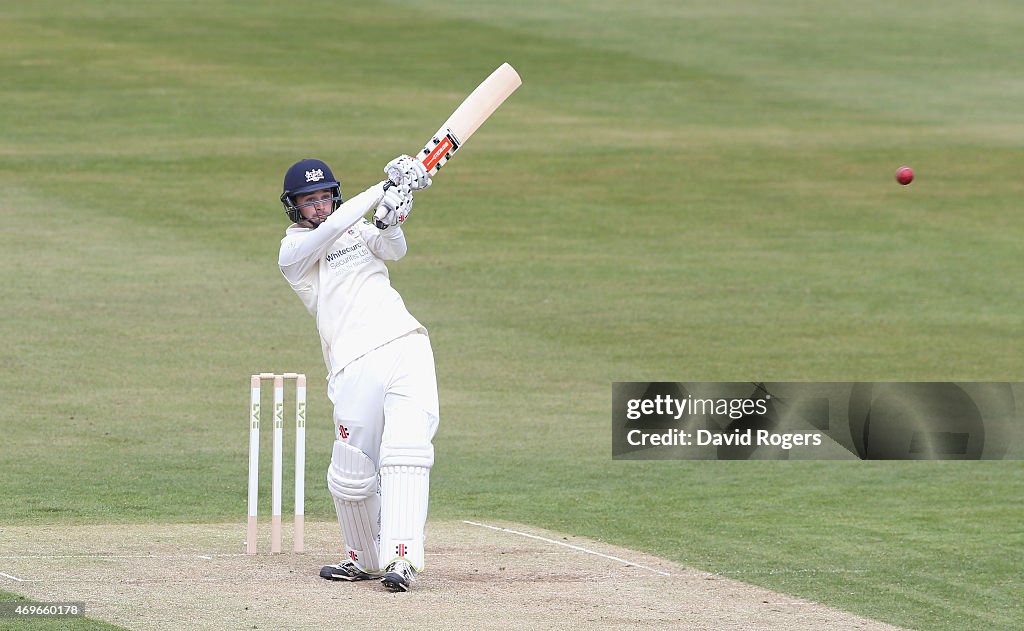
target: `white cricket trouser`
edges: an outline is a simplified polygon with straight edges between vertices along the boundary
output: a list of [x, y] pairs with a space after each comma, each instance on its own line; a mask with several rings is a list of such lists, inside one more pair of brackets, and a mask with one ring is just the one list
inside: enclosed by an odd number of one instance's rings
[[439, 408], [433, 355], [428, 336], [421, 332], [413, 332], [390, 342], [351, 362], [329, 382], [328, 395], [334, 406], [335, 438], [361, 450], [379, 467], [381, 445], [430, 445], [439, 424]]
[[[380, 507], [379, 515], [350, 516], [352, 507], [336, 501], [349, 554], [354, 561], [361, 548], [364, 558], [371, 558], [364, 546], [373, 546], [367, 537], [379, 539], [378, 562], [383, 569], [393, 560], [403, 558], [420, 571], [424, 566], [423, 533], [427, 514], [429, 490], [429, 470], [433, 463], [432, 439], [438, 428], [439, 410], [433, 356], [427, 335], [418, 331], [392, 341], [351, 362], [329, 382], [328, 393], [334, 405], [335, 439], [365, 453], [379, 473], [380, 487], [380, 503], [372, 502], [366, 506]], [[344, 466], [332, 461], [332, 467]]]

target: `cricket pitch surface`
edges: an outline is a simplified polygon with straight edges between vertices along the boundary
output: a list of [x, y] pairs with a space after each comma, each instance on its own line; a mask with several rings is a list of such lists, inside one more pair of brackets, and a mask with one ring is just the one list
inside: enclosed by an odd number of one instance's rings
[[342, 553], [336, 522], [312, 522], [306, 524], [306, 552], [290, 553], [291, 533], [285, 524], [284, 555], [269, 556], [269, 523], [261, 525], [261, 554], [251, 557], [244, 554], [245, 524], [197, 524], [0, 527], [0, 588], [40, 601], [84, 601], [87, 616], [132, 629], [298, 629], [321, 628], [386, 629], [559, 629], [570, 626], [583, 629], [678, 628], [695, 629], [880, 630], [894, 627], [808, 601], [679, 565], [660, 558], [582, 538], [504, 522], [428, 522], [426, 568], [408, 593], [389, 593], [376, 580], [351, 583], [327, 581], [317, 577], [320, 566], [341, 561]]

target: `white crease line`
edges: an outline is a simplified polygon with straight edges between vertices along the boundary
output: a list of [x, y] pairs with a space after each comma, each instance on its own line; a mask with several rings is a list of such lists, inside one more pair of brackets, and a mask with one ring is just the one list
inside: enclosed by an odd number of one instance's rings
[[[245, 553], [205, 553], [160, 555], [156, 554], [135, 554], [119, 555], [103, 553], [84, 553], [80, 554], [38, 554], [0, 555], [0, 560], [53, 559], [94, 559], [98, 560], [139, 559], [190, 559], [197, 558], [207, 560], [214, 560], [218, 558], [229, 558], [251, 556]], [[463, 557], [473, 555], [487, 555], [491, 553], [481, 552], [426, 552], [426, 556], [448, 556]], [[337, 551], [327, 549], [319, 550], [310, 550], [306, 549], [305, 556], [329, 556], [341, 553]], [[261, 553], [254, 558], [266, 557], [271, 555]]]
[[578, 546], [558, 541], [549, 538], [500, 527], [464, 520], [463, 523], [493, 530], [501, 532], [505, 532], [522, 536], [569, 548], [574, 550], [619, 562], [625, 565], [637, 567], [665, 576], [671, 576], [670, 573], [659, 570], [614, 556], [605, 554]]
[[814, 574], [818, 573], [827, 574], [863, 574], [868, 572], [868, 570], [860, 569], [832, 568], [821, 568], [823, 569], [811, 568], [800, 569], [792, 568], [781, 568], [777, 569], [761, 569], [739, 570], [718, 570], [716, 575], [727, 576], [746, 574], [750, 575], [765, 574], [773, 575], [776, 574]]
[[[135, 559], [158, 559], [167, 560], [180, 559], [185, 560], [197, 558], [205, 560], [215, 560], [219, 558], [231, 558], [253, 556], [246, 553], [221, 553], [169, 554], [165, 555], [151, 554], [134, 554], [120, 555], [101, 553], [84, 553], [80, 554], [38, 554], [0, 555], [0, 560], [62, 559], [83, 559], [106, 560]], [[441, 553], [427, 552], [426, 556], [448, 556], [463, 557], [473, 555], [489, 555], [490, 553], [481, 552], [477, 553], [471, 552]], [[311, 557], [341, 554], [335, 550], [308, 550], [303, 555]], [[265, 553], [261, 553], [253, 558], [263, 558], [272, 556]]]
[[29, 582], [25, 580], [27, 579], [23, 579], [6, 573], [0, 572], [0, 576], [10, 579], [17, 582]]
[[[465, 552], [452, 553], [442, 552], [425, 552], [425, 556], [450, 557], [483, 556], [493, 556], [493, 552], [478, 552], [469, 551]], [[534, 550], [529, 553], [533, 555], [557, 555], [564, 554], [563, 552], [556, 550]], [[503, 552], [500, 554], [513, 554]]]
[[[219, 558], [229, 558], [253, 556], [245, 553], [205, 553], [183, 554], [129, 554], [121, 555], [101, 553], [84, 553], [80, 554], [38, 554], [0, 555], [0, 560], [66, 559], [120, 560], [127, 559], [189, 560], [197, 558], [205, 560], [215, 560]], [[336, 555], [340, 552], [332, 550], [308, 550], [303, 554], [310, 557]], [[426, 552], [427, 556], [454, 556], [463, 557], [468, 555], [477, 554], [483, 555], [488, 553], [461, 552], [457, 553], [436, 553]], [[252, 558], [263, 558], [272, 556], [265, 553], [261, 553]]]
[[[83, 554], [71, 554], [67, 555], [45, 554], [7, 555], [0, 556], [0, 560], [37, 559], [92, 559], [101, 560], [110, 559], [114, 560], [119, 559], [194, 559], [197, 555], [191, 554], [158, 555], [152, 554], [119, 555], [99, 553], [87, 553]], [[211, 559], [222, 557], [226, 558], [248, 556], [244, 553], [217, 553], [219, 554], [198, 555], [201, 558]]]

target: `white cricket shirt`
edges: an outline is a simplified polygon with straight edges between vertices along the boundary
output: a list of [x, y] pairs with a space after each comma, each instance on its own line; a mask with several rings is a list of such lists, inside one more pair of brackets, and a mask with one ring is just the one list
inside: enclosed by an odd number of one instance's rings
[[405, 255], [407, 247], [401, 228], [397, 226], [381, 231], [362, 217], [378, 204], [383, 194], [382, 184], [377, 184], [344, 203], [315, 229], [290, 226], [280, 245], [279, 263], [282, 273], [308, 310], [316, 319], [329, 376], [333, 376], [355, 359], [391, 341], [418, 329], [426, 330], [408, 311], [400, 295], [391, 285], [385, 260], [397, 260]]

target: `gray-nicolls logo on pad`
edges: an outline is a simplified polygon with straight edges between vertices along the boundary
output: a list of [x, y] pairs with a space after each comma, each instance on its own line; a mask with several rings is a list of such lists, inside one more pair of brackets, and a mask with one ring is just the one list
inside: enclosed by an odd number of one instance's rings
[[305, 172], [306, 182], [315, 182], [324, 179], [323, 169], [317, 169]]

